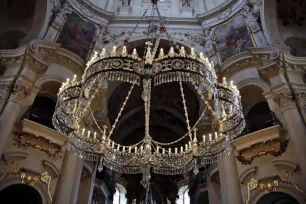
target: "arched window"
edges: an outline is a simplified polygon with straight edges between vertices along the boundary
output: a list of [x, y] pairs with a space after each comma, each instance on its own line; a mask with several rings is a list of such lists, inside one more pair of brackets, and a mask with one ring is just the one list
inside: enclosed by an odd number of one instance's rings
[[120, 204], [120, 194], [118, 188], [114, 188], [116, 189], [116, 191], [113, 197], [113, 204]]
[[190, 198], [188, 192], [189, 194], [189, 189], [187, 189], [184, 194], [184, 204], [190, 204]]
[[179, 199], [177, 199], [176, 204], [190, 204], [189, 190], [187, 185], [185, 186], [184, 186], [180, 188], [178, 193], [179, 197]]

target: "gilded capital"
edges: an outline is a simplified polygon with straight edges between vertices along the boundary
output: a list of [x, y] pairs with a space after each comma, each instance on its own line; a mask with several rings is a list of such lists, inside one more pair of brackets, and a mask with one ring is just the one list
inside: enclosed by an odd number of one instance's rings
[[6, 95], [8, 92], [10, 86], [10, 82], [0, 82], [0, 100], [4, 99], [6, 96]]
[[303, 106], [300, 108], [306, 108], [306, 91], [300, 90], [295, 90], [294, 93], [295, 93], [295, 97], [297, 101], [300, 105], [301, 106]]
[[292, 92], [288, 89], [279, 94], [275, 94], [272, 98], [273, 101], [278, 105], [282, 112], [288, 109], [296, 108], [296, 104], [293, 98]]
[[31, 88], [27, 85], [23, 84], [21, 81], [17, 81], [14, 86], [13, 90], [10, 96], [9, 100], [12, 101], [20, 103], [24, 101], [30, 94], [31, 92]]

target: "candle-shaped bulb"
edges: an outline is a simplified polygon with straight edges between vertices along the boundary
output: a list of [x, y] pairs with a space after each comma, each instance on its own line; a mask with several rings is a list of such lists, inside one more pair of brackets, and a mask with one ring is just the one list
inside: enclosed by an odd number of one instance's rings
[[111, 56], [113, 56], [111, 57], [116, 56], [116, 46], [114, 46], [111, 51]]
[[138, 54], [136, 48], [133, 49], [132, 57], [137, 58], [138, 56]]
[[186, 143], [185, 145], [185, 151], [189, 150], [188, 149], [188, 145]]
[[194, 58], [196, 57], [196, 54], [193, 47], [191, 49], [191, 57]]
[[82, 135], [86, 134], [85, 133], [85, 128], [83, 128], [82, 131]]
[[98, 133], [94, 132], [94, 140], [96, 140], [96, 134]]
[[225, 77], [223, 77], [223, 82], [221, 83], [225, 86], [227, 86], [227, 82]]
[[131, 147], [129, 147], [128, 153], [131, 153]]
[[101, 52], [100, 53], [100, 57], [103, 58], [106, 56], [106, 52], [105, 48], [102, 48]]
[[230, 82], [230, 88], [232, 88], [233, 90], [234, 87], [232, 79]]
[[178, 149], [176, 147], [175, 149], [175, 154], [179, 153], [178, 152]]
[[118, 144], [117, 147], [117, 151], [121, 150], [120, 149], [120, 144]]
[[169, 148], [168, 151], [169, 154], [171, 154], [171, 148]]
[[207, 141], [206, 140], [206, 135], [203, 135], [203, 142]]
[[219, 133], [215, 132], [215, 140], [219, 139], [218, 138], [218, 134]]
[[189, 146], [191, 149], [191, 142], [189, 142]]
[[160, 55], [157, 57], [162, 58], [164, 57], [164, 52], [163, 48], [161, 48], [159, 54]]
[[205, 58], [202, 51], [201, 53], [200, 51], [200, 60], [203, 62], [205, 62]]
[[211, 143], [212, 139], [212, 134], [209, 134], [209, 140]]
[[114, 149], [115, 145], [114, 141], [113, 143], [112, 141], [112, 149]]
[[135, 153], [137, 153], [138, 149], [137, 151], [137, 146], [135, 146]]
[[183, 147], [182, 145], [180, 148], [180, 152], [183, 153], [184, 152]]
[[123, 152], [127, 151], [126, 150], [126, 147], [124, 145], [123, 147]]
[[122, 51], [122, 56], [126, 56], [127, 55], [127, 51], [126, 46], [123, 46]]
[[165, 148], [163, 148], [163, 150], [162, 154], [165, 155]]
[[159, 153], [159, 147], [157, 145], [157, 150], [156, 151], [158, 155]]
[[90, 135], [90, 131], [89, 130], [87, 136], [89, 139]]
[[180, 50], [180, 55], [184, 57], [186, 53], [184, 47], [182, 46]]
[[141, 150], [141, 154], [143, 151], [144, 147], [142, 145], [141, 148], [140, 147]]
[[173, 57], [175, 53], [174, 52], [174, 48], [172, 46], [169, 51], [169, 54], [167, 54], [171, 57]]

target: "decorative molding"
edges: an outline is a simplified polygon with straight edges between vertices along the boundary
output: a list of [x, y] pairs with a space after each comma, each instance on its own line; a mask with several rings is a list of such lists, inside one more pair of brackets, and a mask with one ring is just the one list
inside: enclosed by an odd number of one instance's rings
[[247, 177], [248, 176], [253, 173], [253, 178], [256, 172], [257, 168], [258, 167], [254, 166], [252, 167], [251, 167], [247, 169], [242, 173], [241, 174], [238, 179], [239, 179], [239, 180], [241, 184], [246, 183], [244, 182]]
[[288, 109], [296, 108], [296, 104], [294, 100], [293, 95], [290, 89], [287, 89], [278, 94], [275, 94], [272, 98], [272, 99], [280, 108], [282, 112]]
[[288, 144], [289, 140], [284, 140], [284, 141], [277, 139], [273, 139], [275, 140], [270, 140], [260, 143], [255, 144], [247, 148], [243, 149], [238, 152], [238, 156], [235, 157], [242, 163], [242, 164], [247, 165], [251, 164], [254, 159], [261, 156], [270, 154], [271, 155], [277, 157], [281, 155], [286, 151]]
[[24, 84], [24, 83], [19, 80], [14, 85], [13, 90], [10, 96], [9, 100], [12, 101], [19, 103], [21, 103], [30, 95], [32, 90], [29, 86]]
[[1, 100], [5, 99], [8, 93], [11, 83], [10, 81], [1, 81], [0, 84], [0, 100]]
[[276, 139], [280, 139], [281, 130], [279, 125], [274, 125], [274, 126], [262, 129], [246, 135], [236, 139], [232, 143], [235, 148], [236, 151], [240, 151], [244, 149], [246, 149], [251, 146], [258, 143], [262, 143], [266, 141]]
[[248, 51], [236, 55], [228, 59], [220, 66], [219, 71], [222, 74], [229, 71], [233, 72], [234, 71], [241, 71], [242, 68], [247, 67], [255, 67], [262, 72], [266, 69], [270, 68], [271, 67], [275, 68], [274, 67], [279, 64], [278, 60], [276, 59], [279, 59], [280, 53], [276, 48], [269, 47], [266, 47], [262, 48], [248, 48]]
[[21, 123], [21, 131], [24, 132], [34, 135], [38, 135], [42, 137], [43, 137], [51, 142], [56, 144], [61, 147], [64, 146], [66, 141], [67, 141], [67, 137], [52, 129], [40, 124], [27, 119], [23, 119]]
[[294, 170], [295, 170], [299, 167], [298, 166], [297, 164], [290, 161], [284, 160], [273, 160], [272, 162], [275, 167], [281, 166], [285, 166], [289, 167]]
[[27, 149], [30, 147], [41, 150], [42, 151], [46, 153], [50, 159], [55, 161], [56, 160], [62, 158], [63, 153], [60, 146], [43, 137], [23, 132], [14, 132], [14, 139], [13, 137], [14, 142], [13, 144], [17, 146], [19, 148]]

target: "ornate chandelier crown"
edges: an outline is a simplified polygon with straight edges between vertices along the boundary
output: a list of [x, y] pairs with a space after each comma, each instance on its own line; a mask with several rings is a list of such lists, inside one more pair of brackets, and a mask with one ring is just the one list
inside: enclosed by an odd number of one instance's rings
[[[122, 173], [131, 174], [143, 173], [143, 178], [141, 182], [147, 188], [151, 172], [158, 174], [173, 175], [186, 173], [193, 169], [196, 174], [198, 164], [209, 164], [217, 161], [231, 152], [231, 141], [242, 132], [245, 126], [239, 92], [232, 82], [228, 84], [224, 78], [222, 83], [218, 83], [213, 64], [201, 53], [196, 55], [193, 47], [188, 54], [182, 46], [177, 53], [172, 46], [166, 55], [161, 47], [157, 56], [157, 51], [161, 38], [164, 33], [169, 37], [159, 13], [156, 1], [152, 1], [153, 10], [156, 10], [160, 19], [160, 35], [145, 44], [145, 54], [144, 58], [139, 58], [135, 48], [132, 53], [128, 53], [126, 46], [118, 50], [115, 46], [108, 54], [104, 48], [99, 54], [95, 53], [91, 60], [86, 64], [86, 69], [80, 82], [76, 80], [76, 76], [62, 85], [58, 94], [58, 99], [53, 120], [54, 127], [63, 134], [67, 135], [69, 139], [68, 148], [81, 158], [94, 161], [99, 160], [99, 171], [103, 170], [103, 166]], [[183, 107], [184, 109], [187, 132], [175, 141], [168, 143], [160, 143], [150, 136], [150, 112], [152, 88], [170, 82], [179, 84]], [[145, 109], [145, 130], [143, 138], [140, 142], [132, 145], [124, 145], [114, 142], [112, 136], [126, 105], [135, 86], [142, 87], [142, 98]], [[101, 90], [106, 89], [110, 81], [126, 82], [131, 84], [130, 89], [125, 98], [114, 122], [109, 127], [105, 124], [101, 125], [97, 120], [92, 108], [92, 103]], [[205, 107], [199, 115], [198, 119], [194, 125], [190, 125], [186, 100], [184, 92], [183, 83], [191, 84], [199, 95], [200, 101]], [[199, 135], [197, 127], [205, 114], [211, 116], [212, 130], [207, 134]], [[84, 122], [86, 117], [92, 118], [94, 124]]]

